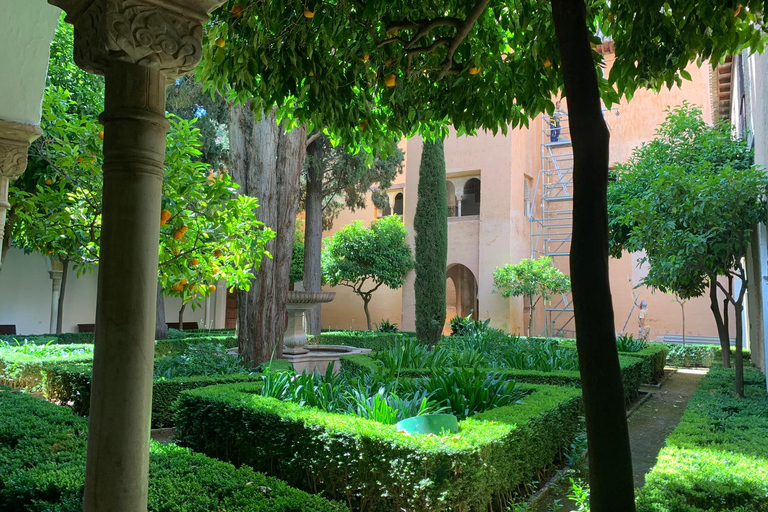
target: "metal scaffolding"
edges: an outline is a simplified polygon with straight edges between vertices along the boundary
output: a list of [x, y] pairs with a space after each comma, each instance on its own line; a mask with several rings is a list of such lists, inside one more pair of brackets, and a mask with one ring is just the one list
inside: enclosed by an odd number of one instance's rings
[[[529, 216], [531, 224], [531, 254], [534, 259], [544, 256], [550, 257], [554, 265], [564, 273], [569, 274], [569, 257], [572, 233], [573, 177], [573, 155], [567, 114], [550, 116], [542, 115], [541, 168], [535, 185], [531, 202], [532, 207]], [[571, 337], [575, 335], [572, 297], [570, 293], [559, 295], [543, 304], [545, 322], [540, 335]]]

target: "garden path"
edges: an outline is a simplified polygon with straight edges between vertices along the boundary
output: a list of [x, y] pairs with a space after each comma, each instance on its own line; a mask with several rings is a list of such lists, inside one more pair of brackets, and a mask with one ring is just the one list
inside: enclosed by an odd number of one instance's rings
[[[635, 488], [643, 485], [645, 476], [655, 463], [659, 452], [663, 446], [666, 438], [678, 424], [691, 397], [698, 387], [707, 369], [698, 369], [680, 368], [667, 379], [659, 389], [652, 387], [643, 387], [642, 390], [651, 393], [650, 397], [634, 410], [628, 420], [629, 434], [632, 452]], [[540, 500], [534, 510], [541, 512], [548, 512], [553, 509], [553, 502], [558, 500], [563, 508], [553, 510], [568, 511], [575, 510], [575, 504], [567, 498], [570, 490], [567, 478], [557, 485], [544, 499]], [[586, 458], [578, 467], [576, 476], [586, 480]]]

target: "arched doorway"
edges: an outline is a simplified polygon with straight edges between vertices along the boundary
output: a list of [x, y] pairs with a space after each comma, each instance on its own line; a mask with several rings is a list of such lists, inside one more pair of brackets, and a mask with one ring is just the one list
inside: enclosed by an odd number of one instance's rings
[[447, 198], [448, 212], [448, 217], [454, 217], [458, 216], [458, 207], [455, 189], [455, 185], [449, 180], [447, 180], [446, 183]]
[[450, 334], [450, 320], [457, 315], [461, 317], [471, 316], [477, 320], [479, 307], [478, 300], [478, 288], [477, 281], [472, 271], [462, 264], [453, 264], [448, 266], [446, 284], [446, 332]]
[[395, 197], [394, 204], [393, 213], [397, 215], [402, 216], [404, 211], [404, 198], [402, 193], [398, 193]]

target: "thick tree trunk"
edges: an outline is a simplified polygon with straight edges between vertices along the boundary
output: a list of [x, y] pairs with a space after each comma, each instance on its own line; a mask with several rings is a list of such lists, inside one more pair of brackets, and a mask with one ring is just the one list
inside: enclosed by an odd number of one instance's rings
[[182, 303], [182, 304], [179, 310], [178, 317], [178, 325], [179, 323], [178, 329], [181, 331], [185, 330], [184, 329], [183, 322], [184, 313], [186, 308], [186, 303]]
[[[321, 163], [327, 147], [327, 139], [322, 135], [308, 147], [307, 154], [312, 156], [307, 169], [306, 180], [304, 260], [303, 280], [304, 290], [309, 291], [321, 291], [322, 283], [321, 252], [322, 248], [323, 220], [322, 204], [323, 200], [323, 171]], [[306, 313], [308, 334], [319, 335], [321, 328], [321, 306], [318, 305]]]
[[[729, 368], [730, 366], [730, 345], [728, 324], [724, 322], [723, 316], [722, 316], [717, 295], [717, 287], [716, 278], [710, 278], [710, 285], [709, 295], [710, 299], [710, 308], [715, 319], [717, 329], [721, 347], [721, 359], [724, 367]], [[726, 313], [727, 311], [727, 304], [726, 306]]]
[[157, 288], [156, 317], [155, 338], [157, 340], [168, 339], [168, 331], [166, 318], [163, 289], [158, 281]]
[[553, 19], [562, 59], [562, 70], [571, 126], [574, 160], [573, 236], [570, 257], [572, 290], [574, 302], [576, 335], [587, 430], [592, 512], [631, 512], [635, 510], [631, 452], [624, 406], [623, 389], [614, 329], [614, 318], [608, 271], [608, 246], [607, 197], [609, 150], [609, 133], [602, 114], [602, 107], [586, 22], [584, 0], [552, 0]]
[[241, 192], [258, 198], [260, 206], [257, 211], [258, 219], [275, 231], [276, 237], [268, 243], [266, 248], [273, 258], [263, 257], [257, 276], [249, 292], [238, 292], [238, 343], [241, 356], [250, 364], [256, 365], [282, 356], [282, 339], [285, 329], [286, 310], [285, 305], [289, 284], [296, 215], [299, 198], [301, 172], [306, 150], [306, 129], [302, 127], [287, 133], [276, 122], [274, 109], [258, 122], [248, 106], [230, 105], [230, 155], [232, 176], [241, 187]]
[[64, 300], [66, 289], [69, 261], [67, 258], [62, 260], [63, 265], [62, 274], [62, 278], [60, 288], [60, 293], [58, 299], [58, 313], [56, 323], [56, 334], [61, 334], [63, 325], [63, 312]]

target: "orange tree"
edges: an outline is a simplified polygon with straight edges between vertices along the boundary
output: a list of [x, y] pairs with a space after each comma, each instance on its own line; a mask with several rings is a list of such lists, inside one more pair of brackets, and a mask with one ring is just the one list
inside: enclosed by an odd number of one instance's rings
[[[231, 1], [214, 13], [200, 74], [210, 87], [229, 92], [232, 98], [261, 113], [277, 105], [283, 115], [310, 128], [322, 127], [348, 144], [380, 143], [393, 134], [435, 136], [451, 123], [460, 135], [477, 129], [502, 130], [526, 124], [529, 118], [553, 109], [552, 95], [564, 91], [568, 99], [574, 157], [574, 210], [571, 274], [577, 338], [588, 437], [592, 511], [634, 511], [632, 471], [608, 277], [608, 238], [606, 204], [610, 137], [602, 115], [602, 106], [632, 95], [638, 87], [657, 87], [687, 79], [685, 68], [694, 59], [720, 60], [727, 52], [747, 47], [763, 50], [764, 2], [756, 0], [698, 2], [694, 0], [645, 1], [569, 0], [456, 0], [412, 2], [401, 0], [287, 0], [283, 2]], [[615, 40], [616, 60], [608, 77], [602, 76], [602, 56], [591, 47], [601, 41], [599, 35]]]
[[159, 287], [168, 295], [180, 297], [182, 304], [179, 313], [179, 324], [182, 329], [184, 310], [188, 304], [195, 309], [203, 299], [216, 290], [216, 283], [224, 279], [230, 288], [247, 290], [264, 253], [266, 243], [274, 236], [273, 232], [256, 219], [257, 199], [237, 193], [238, 186], [226, 172], [215, 173], [208, 165], [197, 160], [200, 155], [200, 133], [192, 122], [172, 117], [167, 141], [161, 218], [159, 268]]

